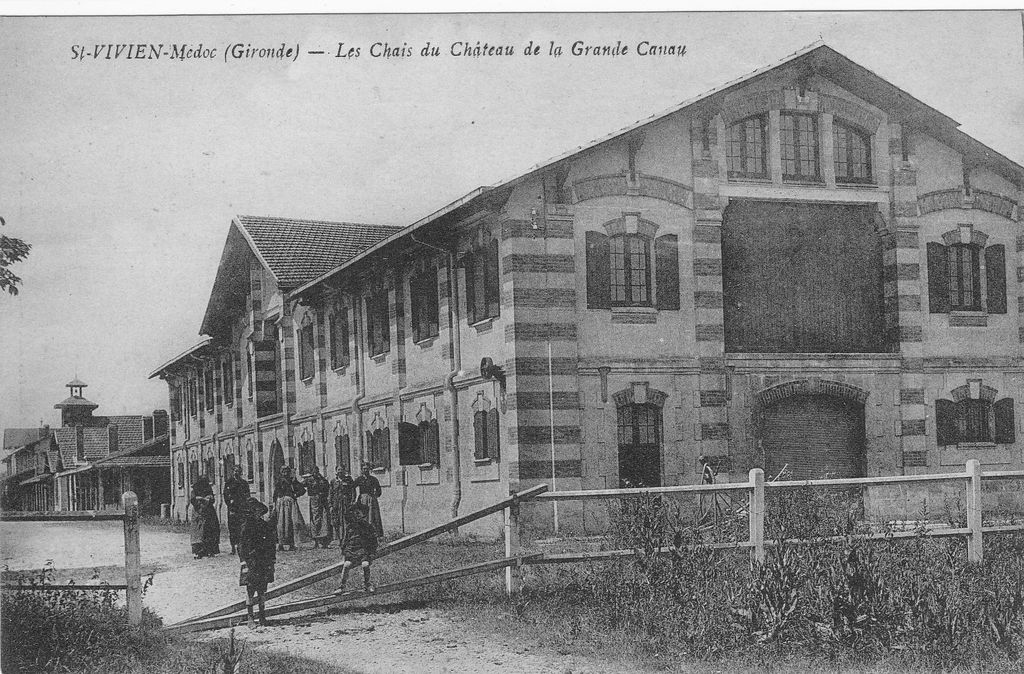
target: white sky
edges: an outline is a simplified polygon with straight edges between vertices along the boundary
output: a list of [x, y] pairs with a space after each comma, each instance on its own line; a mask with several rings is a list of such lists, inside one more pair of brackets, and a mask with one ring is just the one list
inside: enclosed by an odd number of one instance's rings
[[[1019, 11], [996, 12], [451, 15], [71, 18], [0, 18], [0, 213], [8, 223], [3, 232], [34, 244], [30, 258], [12, 269], [25, 280], [19, 297], [0, 296], [0, 428], [60, 422], [53, 405], [67, 395], [63, 385], [78, 373], [100, 413], [143, 413], [168, 406], [164, 383], [146, 378], [155, 367], [198, 340], [198, 331], [231, 217], [237, 213], [407, 225], [480, 185], [490, 184], [772, 62], [818, 39], [960, 122], [962, 130], [1024, 164], [1024, 39]], [[296, 62], [72, 61], [72, 44], [198, 42], [222, 50], [231, 42], [335, 51], [339, 41], [362, 48], [357, 61], [302, 54]], [[558, 42], [686, 44], [685, 58], [528, 58], [518, 55], [529, 40]], [[367, 50], [377, 40], [419, 49], [428, 40], [444, 52], [453, 40], [513, 45], [518, 56], [507, 58], [372, 59]]]

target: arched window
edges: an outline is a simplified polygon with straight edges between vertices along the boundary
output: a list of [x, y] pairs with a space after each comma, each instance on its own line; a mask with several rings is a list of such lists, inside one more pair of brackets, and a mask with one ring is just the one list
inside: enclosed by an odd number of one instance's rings
[[620, 486], [624, 488], [641, 487], [653, 487], [661, 485], [661, 464], [662, 420], [661, 409], [653, 404], [625, 404], [618, 407], [617, 414]]
[[872, 182], [870, 135], [857, 129], [852, 126], [835, 120], [833, 126], [834, 164], [837, 183], [868, 183]]
[[781, 147], [783, 179], [789, 181], [820, 182], [817, 117], [813, 115], [785, 112], [780, 115]]
[[729, 127], [726, 140], [726, 154], [729, 178], [768, 178], [767, 159], [767, 148], [768, 128], [766, 115], [756, 115], [736, 122]]
[[651, 247], [650, 240], [640, 235], [624, 234], [609, 237], [609, 249], [611, 276], [611, 306], [651, 306]]

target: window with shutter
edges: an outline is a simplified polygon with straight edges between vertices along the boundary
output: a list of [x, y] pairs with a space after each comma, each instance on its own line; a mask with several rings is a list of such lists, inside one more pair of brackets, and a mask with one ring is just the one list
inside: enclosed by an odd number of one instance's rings
[[368, 461], [375, 468], [379, 463], [377, 455], [377, 447], [374, 438], [374, 433], [370, 430], [365, 432], [366, 453]]
[[477, 322], [476, 285], [475, 271], [476, 267], [474, 252], [470, 251], [463, 257], [463, 267], [465, 283], [465, 300], [467, 323], [472, 324]]
[[390, 429], [386, 428], [379, 431], [381, 439], [379, 452], [381, 457], [381, 466], [386, 470], [391, 470]]
[[214, 372], [212, 363], [207, 363], [204, 367], [203, 380], [205, 407], [208, 412], [214, 410]]
[[484, 276], [486, 284], [485, 289], [486, 317], [491, 318], [500, 316], [500, 286], [499, 263], [499, 245], [497, 239], [491, 239], [487, 247], [488, 253]]
[[335, 437], [335, 462], [336, 470], [343, 470], [347, 475], [351, 470], [351, 461], [350, 440], [348, 434], [344, 434]]
[[350, 362], [349, 345], [348, 308], [340, 308], [332, 315], [329, 326], [329, 330], [331, 365], [334, 370], [346, 367]]
[[439, 320], [437, 270], [432, 267], [410, 278], [411, 321], [414, 343], [433, 337], [439, 335]]
[[497, 409], [491, 409], [487, 414], [487, 427], [486, 440], [487, 444], [486, 451], [487, 458], [495, 462], [500, 460], [500, 424], [499, 413]]
[[253, 450], [248, 449], [246, 455], [247, 480], [251, 481], [254, 479], [254, 469]]
[[987, 310], [989, 314], [1007, 314], [1006, 282], [1005, 251], [1004, 245], [998, 244], [985, 247]]
[[587, 230], [586, 235], [587, 296], [589, 309], [605, 309], [611, 307], [610, 273], [608, 261], [610, 252], [608, 236], [600, 232]]
[[398, 427], [399, 441], [399, 453], [400, 465], [405, 466], [418, 465], [423, 462], [422, 458], [420, 430], [418, 426], [405, 422], [400, 422]]
[[388, 292], [386, 288], [382, 288], [366, 298], [367, 324], [367, 337], [370, 357], [382, 355], [390, 351], [390, 335], [388, 297]]
[[421, 442], [423, 463], [428, 463], [436, 466], [440, 466], [439, 439], [439, 426], [436, 420], [420, 422], [419, 427]]
[[966, 399], [956, 403], [956, 414], [957, 438], [959, 442], [992, 442], [991, 413], [991, 402], [983, 399]]
[[678, 237], [674, 235], [663, 235], [655, 240], [656, 258], [656, 276], [657, 284], [656, 293], [657, 309], [662, 310], [678, 310], [680, 306], [678, 249]]
[[1011, 444], [1015, 442], [1014, 400], [1011, 398], [1003, 398], [995, 403], [993, 407], [994, 411], [995, 442], [999, 444]]
[[953, 445], [957, 443], [958, 439], [956, 411], [956, 404], [951, 400], [938, 399], [935, 403], [936, 437], [938, 446]]
[[949, 282], [949, 305], [951, 310], [981, 311], [980, 264], [979, 246], [971, 244], [955, 244], [947, 247], [947, 251]]
[[184, 475], [185, 471], [183, 462], [178, 462], [177, 467], [177, 485], [178, 489], [184, 489]]
[[473, 420], [474, 426], [474, 458], [478, 460], [484, 460], [488, 458], [487, 449], [487, 411], [480, 410], [475, 412]]
[[631, 307], [651, 305], [650, 281], [651, 277], [650, 250], [650, 241], [639, 235], [624, 234], [610, 237], [609, 242], [611, 278], [611, 306]]
[[928, 242], [927, 247], [928, 297], [930, 313], [948, 313], [950, 309], [950, 296], [947, 255], [947, 250], [944, 245], [934, 242]]
[[223, 360], [221, 365], [222, 369], [221, 384], [222, 382], [222, 399], [225, 405], [229, 405], [233, 404], [234, 396], [233, 356], [229, 354]]
[[299, 335], [299, 361], [300, 379], [311, 379], [314, 374], [315, 353], [314, 332], [314, 327], [311, 321], [300, 328]]

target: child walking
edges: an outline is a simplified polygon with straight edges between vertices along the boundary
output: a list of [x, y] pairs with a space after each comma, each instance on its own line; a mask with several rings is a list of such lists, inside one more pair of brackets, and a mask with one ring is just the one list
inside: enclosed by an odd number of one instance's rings
[[259, 622], [261, 626], [268, 626], [265, 611], [265, 596], [268, 584], [274, 580], [276, 557], [276, 528], [264, 518], [268, 511], [268, 507], [255, 498], [250, 497], [247, 502], [246, 515], [239, 537], [238, 553], [241, 561], [240, 584], [246, 586], [247, 600], [248, 627], [254, 628], [253, 603], [258, 597], [259, 611]]
[[373, 553], [377, 550], [378, 540], [377, 533], [368, 519], [369, 508], [361, 502], [356, 502], [345, 512], [346, 524], [346, 533], [342, 548], [345, 560], [341, 580], [341, 585], [336, 594], [344, 593], [349, 570], [356, 565], [360, 565], [363, 573], [364, 590], [371, 593], [376, 590], [370, 583], [370, 564]]

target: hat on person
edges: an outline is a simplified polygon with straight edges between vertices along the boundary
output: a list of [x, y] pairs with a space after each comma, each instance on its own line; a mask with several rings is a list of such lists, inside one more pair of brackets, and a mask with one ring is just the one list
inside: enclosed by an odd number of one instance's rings
[[247, 502], [247, 512], [256, 516], [263, 516], [269, 511], [268, 507], [256, 498], [254, 497], [250, 497]]

